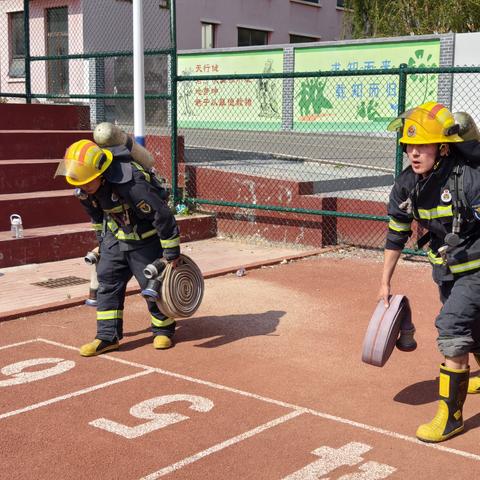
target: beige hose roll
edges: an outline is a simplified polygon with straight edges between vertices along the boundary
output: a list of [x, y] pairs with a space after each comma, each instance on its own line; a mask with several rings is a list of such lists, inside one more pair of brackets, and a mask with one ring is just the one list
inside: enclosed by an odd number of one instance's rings
[[203, 276], [198, 266], [192, 259], [185, 255], [181, 254], [177, 261], [177, 266], [174, 268], [171, 263], [167, 263], [166, 267], [163, 271], [161, 276], [162, 286], [160, 298], [157, 303], [162, 313], [170, 317], [189, 317], [195, 313], [199, 307], [202, 301], [204, 293], [204, 281]]

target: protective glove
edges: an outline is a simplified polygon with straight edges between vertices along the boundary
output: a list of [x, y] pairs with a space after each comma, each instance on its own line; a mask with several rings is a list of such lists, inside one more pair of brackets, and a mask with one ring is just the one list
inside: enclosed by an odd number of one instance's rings
[[180, 255], [180, 248], [178, 245], [177, 247], [167, 248], [166, 247], [163, 251], [163, 256], [166, 260], [170, 262], [177, 259]]

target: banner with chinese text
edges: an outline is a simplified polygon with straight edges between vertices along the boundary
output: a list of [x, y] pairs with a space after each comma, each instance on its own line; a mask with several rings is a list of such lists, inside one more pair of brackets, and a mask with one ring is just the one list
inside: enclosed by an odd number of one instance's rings
[[[387, 123], [393, 118], [397, 116], [399, 75], [386, 75], [364, 76], [351, 76], [296, 79], [294, 99], [294, 128], [299, 130], [332, 131], [384, 131]], [[295, 49], [295, 71], [342, 71], [382, 69], [386, 72], [392, 68], [398, 68], [403, 62], [410, 67], [435, 67], [439, 65], [440, 53], [440, 40], [359, 45], [332, 46]], [[406, 109], [430, 100], [437, 100], [438, 86], [438, 75], [432, 74], [408, 75]]]
[[[282, 117], [282, 80], [247, 79], [243, 80], [209, 80], [183, 81], [178, 83], [178, 127], [191, 128], [239, 129], [267, 130], [280, 128]], [[283, 73], [283, 50], [273, 50], [271, 51], [257, 51], [198, 54], [184, 54], [178, 56], [178, 75], [188, 76], [270, 73]]]

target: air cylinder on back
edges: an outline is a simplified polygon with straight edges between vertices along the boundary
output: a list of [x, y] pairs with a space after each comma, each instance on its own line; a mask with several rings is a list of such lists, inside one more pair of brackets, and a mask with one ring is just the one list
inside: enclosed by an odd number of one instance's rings
[[135, 142], [128, 134], [115, 125], [109, 122], [103, 122], [98, 124], [93, 133], [94, 141], [101, 147], [109, 147], [119, 145], [125, 145], [131, 153], [132, 158], [148, 171], [154, 166], [154, 159], [150, 152], [144, 147]]

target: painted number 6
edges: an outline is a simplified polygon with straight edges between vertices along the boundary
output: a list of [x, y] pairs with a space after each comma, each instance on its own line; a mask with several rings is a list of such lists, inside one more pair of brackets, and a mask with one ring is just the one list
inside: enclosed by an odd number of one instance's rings
[[178, 395], [171, 395], [155, 397], [137, 404], [130, 409], [130, 414], [137, 418], [151, 420], [135, 427], [131, 427], [103, 418], [99, 418], [88, 423], [90, 425], [130, 439], [136, 438], [151, 432], [168, 426], [188, 419], [190, 417], [177, 413], [155, 413], [154, 411], [157, 407], [171, 403], [183, 401], [190, 403], [189, 409], [201, 412], [207, 412], [213, 408], [213, 402], [203, 397], [198, 396], [177, 394]]
[[[75, 365], [75, 361], [68, 361], [61, 358], [37, 358], [11, 364], [3, 367], [0, 371], [3, 375], [13, 377], [5, 380], [0, 380], [0, 387], [3, 387], [28, 383], [44, 379], [45, 378], [63, 373], [73, 368]], [[22, 371], [28, 368], [44, 364], [55, 364], [55, 366], [37, 371]]]

